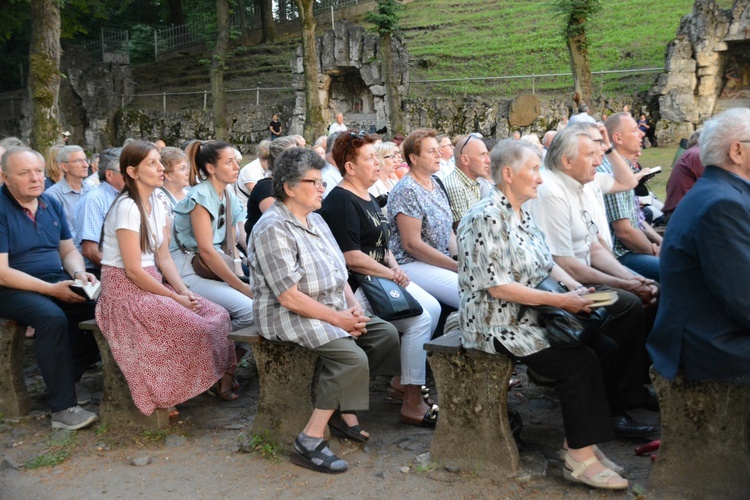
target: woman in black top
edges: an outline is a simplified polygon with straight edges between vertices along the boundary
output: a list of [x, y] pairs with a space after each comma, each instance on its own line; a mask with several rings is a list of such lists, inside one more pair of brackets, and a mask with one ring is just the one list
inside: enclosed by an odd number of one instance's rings
[[266, 177], [258, 181], [248, 197], [247, 212], [247, 218], [245, 224], [245, 230], [249, 241], [252, 229], [265, 211], [272, 205], [275, 200], [272, 193], [272, 177], [274, 160], [286, 149], [296, 146], [296, 141], [289, 136], [285, 136], [273, 141], [269, 146], [269, 156], [267, 160], [267, 166]]
[[282, 126], [279, 120], [279, 114], [273, 114], [272, 120], [269, 124], [269, 130], [271, 134], [271, 140], [277, 139], [281, 136], [282, 132]]
[[[436, 300], [411, 281], [398, 265], [388, 249], [389, 228], [376, 200], [369, 194], [368, 189], [378, 179], [379, 165], [375, 150], [373, 136], [348, 131], [340, 134], [333, 145], [332, 154], [344, 180], [327, 195], [320, 211], [330, 228], [345, 258], [349, 270], [363, 274], [388, 278], [405, 287], [423, 307], [424, 311], [420, 316], [391, 321], [403, 335], [401, 342], [401, 358], [402, 372], [392, 380], [390, 394], [402, 398], [401, 417], [402, 422], [414, 425], [434, 427], [437, 416], [436, 407], [427, 406], [421, 395], [421, 386], [425, 383], [426, 367], [426, 353], [422, 347], [430, 338], [439, 318], [432, 318], [428, 310], [440, 307]], [[361, 289], [357, 289], [357, 283], [350, 277], [350, 283], [360, 304], [372, 314], [372, 308]]]

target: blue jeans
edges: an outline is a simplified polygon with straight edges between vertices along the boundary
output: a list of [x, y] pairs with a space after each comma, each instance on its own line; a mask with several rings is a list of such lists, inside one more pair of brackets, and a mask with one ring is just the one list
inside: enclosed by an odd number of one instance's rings
[[651, 255], [628, 252], [617, 259], [621, 264], [644, 277], [658, 282], [660, 281], [659, 274], [660, 269], [659, 258]]

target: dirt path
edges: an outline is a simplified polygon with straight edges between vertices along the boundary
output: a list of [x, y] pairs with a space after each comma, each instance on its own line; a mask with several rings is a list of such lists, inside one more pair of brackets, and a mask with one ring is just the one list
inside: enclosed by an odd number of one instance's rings
[[[361, 421], [373, 437], [365, 447], [333, 438], [331, 448], [351, 464], [349, 471], [339, 475], [320, 474], [293, 465], [281, 449], [276, 458], [267, 459], [258, 453], [237, 452], [240, 433], [251, 428], [258, 397], [257, 377], [247, 370], [240, 373], [242, 388], [240, 400], [223, 403], [205, 394], [180, 406], [180, 417], [166, 433], [133, 435], [99, 427], [73, 433], [53, 432], [37, 394], [33, 416], [15, 422], [5, 420], [0, 428], [0, 499], [97, 498], [390, 498], [587, 498], [603, 496], [631, 497], [643, 494], [651, 463], [648, 457], [635, 457], [633, 449], [638, 443], [623, 441], [609, 443], [603, 447], [612, 459], [626, 467], [631, 484], [627, 493], [601, 492], [567, 482], [562, 476], [556, 452], [562, 441], [562, 425], [559, 406], [554, 390], [536, 386], [526, 379], [523, 367], [518, 368], [523, 385], [509, 394], [510, 405], [521, 413], [524, 421], [523, 437], [528, 447], [522, 455], [522, 472], [519, 477], [499, 483], [466, 473], [454, 473], [433, 466], [425, 455], [429, 450], [432, 431], [399, 424], [399, 404], [386, 397], [382, 391], [385, 380], [376, 381], [371, 392], [371, 411], [362, 414]], [[58, 465], [35, 469], [13, 468], [49, 453], [70, 451], [70, 457]], [[86, 374], [85, 384], [95, 391], [101, 390], [101, 373]], [[657, 415], [644, 412], [637, 417], [654, 422]], [[136, 458], [149, 463], [142, 466], [131, 465]]]

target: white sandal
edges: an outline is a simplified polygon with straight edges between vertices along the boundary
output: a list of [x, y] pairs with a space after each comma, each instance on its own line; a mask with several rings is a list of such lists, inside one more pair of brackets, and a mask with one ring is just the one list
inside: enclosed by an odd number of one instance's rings
[[[616, 473], [622, 476], [625, 471], [624, 467], [623, 467], [609, 459], [596, 445], [592, 445], [595, 455], [601, 464], [605, 467], [610, 469]], [[566, 448], [561, 448], [558, 452], [559, 458], [564, 462], [568, 451]]]
[[[569, 453], [566, 453], [565, 460], [565, 464], [563, 468], [563, 473], [565, 478], [573, 482], [581, 483], [596, 488], [618, 490], [628, 488], [628, 481], [612, 470], [613, 469], [606, 468], [588, 479], [582, 475], [588, 467], [599, 461], [595, 455], [581, 462], [576, 461], [570, 457]], [[614, 483], [610, 480], [615, 479]]]

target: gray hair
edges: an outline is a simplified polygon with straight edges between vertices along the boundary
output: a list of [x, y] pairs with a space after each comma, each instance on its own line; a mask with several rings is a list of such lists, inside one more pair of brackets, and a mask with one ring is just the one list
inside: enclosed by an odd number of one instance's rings
[[517, 173], [532, 154], [541, 159], [540, 150], [532, 144], [526, 141], [521, 141], [507, 138], [498, 142], [493, 148], [490, 154], [490, 171], [495, 184], [501, 183], [502, 177], [502, 170], [504, 166], [509, 166]]
[[733, 108], [725, 111], [705, 122], [698, 142], [700, 149], [700, 161], [704, 166], [713, 165], [721, 167], [729, 165], [730, 160], [727, 155], [733, 142], [740, 141], [750, 141], [750, 108]]
[[9, 162], [11, 157], [17, 154], [28, 152], [34, 154], [41, 162], [43, 166], [45, 161], [43, 155], [27, 146], [23, 145], [24, 146], [14, 146], [9, 148], [4, 152], [0, 158], [0, 167], [4, 173], [7, 173], [8, 169]]
[[61, 148], [57, 155], [56, 160], [58, 163], [67, 162], [72, 154], [76, 152], [84, 152], [83, 147], [75, 145], [71, 145], [69, 146], [65, 146]]
[[258, 157], [262, 160], [265, 161], [269, 158], [269, 148], [272, 141], [266, 139], [261, 141], [258, 145], [256, 149]]
[[589, 108], [589, 107], [585, 102], [581, 102], [578, 106], [578, 108], [577, 108], [579, 113], [584, 113], [588, 112]]
[[689, 149], [697, 145], [702, 131], [702, 129], [697, 129], [699, 130], [694, 131], [689, 138], [686, 145], [686, 149]]
[[341, 132], [334, 132], [328, 136], [326, 144], [326, 155], [329, 155], [331, 152], [336, 139], [340, 133]]
[[296, 141], [293, 136], [284, 136], [271, 141], [269, 148], [269, 154], [267, 160], [268, 172], [274, 172], [275, 166], [275, 161], [285, 150], [296, 146]]
[[99, 157], [99, 164], [98, 177], [101, 182], [106, 182], [106, 171], [111, 170], [116, 172], [120, 172], [119, 161], [120, 155], [122, 151], [123, 147], [118, 147], [114, 148], [109, 148], [104, 150]]
[[575, 123], [567, 126], [556, 134], [549, 147], [546, 155], [544, 159], [544, 164], [547, 169], [557, 171], [563, 170], [563, 157], [574, 158], [578, 156], [578, 150], [579, 138], [583, 136], [593, 140], [588, 130], [590, 124], [580, 123]]
[[0, 147], [5, 149], [9, 149], [13, 147], [21, 147], [26, 145], [19, 138], [12, 136], [6, 137], [0, 140]]
[[307, 172], [312, 169], [322, 170], [327, 163], [312, 149], [308, 148], [293, 147], [283, 151], [281, 155], [275, 160], [275, 169], [272, 184], [274, 197], [282, 202], [287, 199], [287, 194], [284, 188], [287, 185], [293, 186], [297, 185]]

